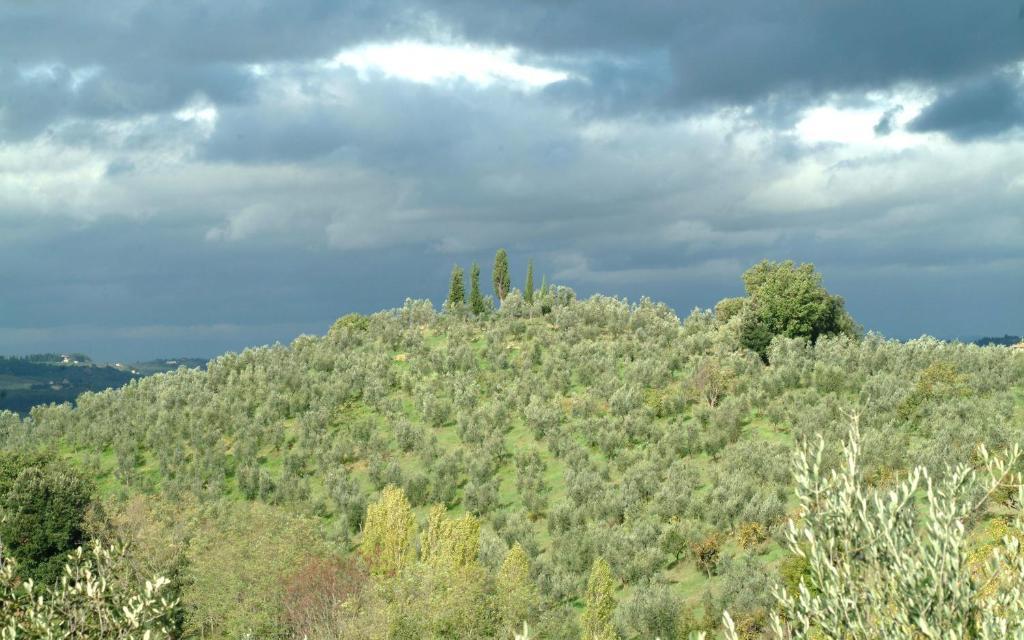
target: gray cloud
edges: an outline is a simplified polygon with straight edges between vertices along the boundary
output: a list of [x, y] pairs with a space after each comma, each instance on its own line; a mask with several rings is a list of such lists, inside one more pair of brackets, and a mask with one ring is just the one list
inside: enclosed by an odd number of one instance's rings
[[875, 125], [874, 130], [875, 134], [882, 136], [889, 135], [894, 129], [894, 118], [902, 112], [902, 106], [898, 105], [886, 111]]
[[[646, 3], [636, 6], [607, 2], [301, 2], [289, 3], [9, 3], [0, 8], [0, 266], [0, 352], [64, 347], [113, 358], [206, 354], [323, 329], [339, 314], [400, 305], [406, 296], [442, 298], [452, 262], [487, 264], [499, 244], [509, 248], [520, 280], [526, 257], [536, 257], [538, 270], [580, 290], [664, 299], [682, 313], [739, 291], [741, 270], [764, 257], [813, 260], [866, 326], [899, 336], [1014, 332], [1024, 309], [1019, 248], [1023, 242], [1021, 153], [1019, 84], [1006, 70], [1024, 57], [1016, 7], [1005, 3]], [[484, 87], [461, 78], [425, 85], [323, 63], [343, 47], [402, 38], [517, 47], [520, 62], [566, 70], [570, 77], [533, 92], [501, 81]], [[809, 135], [798, 126], [816, 106], [869, 114], [863, 133], [850, 137], [841, 118]], [[922, 94], [939, 96], [911, 122]]]
[[956, 139], [967, 140], [1000, 134], [1024, 122], [1024, 94], [1019, 72], [1000, 72], [989, 77], [968, 83], [944, 94], [924, 109], [908, 126], [910, 130], [917, 132], [943, 132]]
[[[481, 2], [444, 2], [431, 7], [468, 38], [513, 45], [555, 56], [575, 56], [612, 52], [627, 59], [650, 56], [652, 51], [668, 51], [673, 81], [660, 87], [664, 99], [683, 106], [705, 102], [746, 104], [780, 91], [807, 90], [815, 94], [887, 87], [903, 81], [944, 84], [1024, 57], [1024, 27], [1017, 2], [962, 3], [951, 0], [940, 2], [919, 0], [895, 3], [823, 3], [806, 0], [719, 2], [664, 2], [625, 4], [608, 0], [550, 3], [539, 0], [525, 3]], [[608, 84], [629, 83], [628, 64]], [[650, 100], [641, 94], [641, 105]]]

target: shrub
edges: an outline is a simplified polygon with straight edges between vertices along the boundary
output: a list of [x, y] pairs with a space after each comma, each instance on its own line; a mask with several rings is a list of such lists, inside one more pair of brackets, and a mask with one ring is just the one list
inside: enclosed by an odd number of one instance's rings
[[84, 521], [87, 509], [92, 501], [93, 485], [75, 471], [60, 463], [53, 462], [42, 465], [28, 457], [16, 455], [8, 458], [4, 471], [8, 476], [20, 465], [31, 465], [22, 467], [4, 495], [0, 496], [0, 506], [4, 515], [0, 523], [0, 539], [7, 547], [11, 554], [18, 558], [20, 575], [49, 585], [54, 583], [60, 575], [68, 553], [85, 542]]

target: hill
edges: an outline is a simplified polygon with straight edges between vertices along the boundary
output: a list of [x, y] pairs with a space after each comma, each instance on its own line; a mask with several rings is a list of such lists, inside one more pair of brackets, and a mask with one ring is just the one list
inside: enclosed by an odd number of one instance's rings
[[[567, 288], [553, 287], [531, 304], [513, 291], [497, 312], [474, 315], [461, 307], [438, 314], [427, 301], [408, 301], [401, 309], [339, 319], [324, 336], [301, 336], [292, 343], [225, 354], [201, 370], [185, 368], [130, 380], [121, 389], [82, 393], [76, 404], [36, 408], [30, 424], [0, 413], [0, 442], [7, 450], [54, 452], [94, 480], [104, 501], [106, 535], [133, 540], [136, 563], [179, 579], [185, 635], [283, 637], [313, 627], [292, 615], [306, 585], [349, 585], [361, 594], [348, 609], [331, 610], [336, 637], [372, 637], [366, 629], [407, 625], [410, 637], [423, 637], [424, 627], [450, 629], [444, 637], [505, 637], [497, 604], [513, 547], [525, 551], [531, 597], [528, 609], [537, 637], [578, 638], [577, 616], [596, 560], [606, 561], [613, 579], [617, 630], [626, 638], [716, 628], [723, 607], [754, 636], [766, 629], [776, 579], [792, 586], [807, 568], [781, 545], [786, 520], [797, 513], [790, 465], [796, 443], [823, 436], [826, 468], [838, 465], [851, 411], [859, 414], [864, 476], [873, 487], [886, 488], [920, 463], [941, 477], [949, 464], [974, 463], [978, 443], [998, 452], [1020, 441], [1024, 424], [1024, 360], [1006, 350], [923, 339], [903, 343], [877, 337], [821, 336], [814, 342], [777, 335], [762, 355], [743, 347], [744, 317], [697, 309], [682, 319], [662, 304], [597, 296], [580, 302]], [[411, 506], [427, 571], [428, 532], [471, 513], [481, 528], [471, 570], [443, 589], [414, 571], [392, 585], [384, 601], [354, 585], [381, 580], [345, 563], [363, 548], [367, 510], [388, 486], [398, 487]], [[987, 518], [971, 529], [979, 543], [992, 535]]]
[[95, 363], [85, 354], [35, 354], [21, 357], [0, 357], [0, 409], [27, 415], [33, 406], [53, 403], [74, 402], [79, 394], [120, 387], [137, 377], [174, 370], [180, 366], [191, 367], [205, 366], [205, 361], [193, 358], [158, 360], [142, 363], [109, 365]]
[[981, 346], [999, 345], [1004, 346], [1014, 346], [1024, 341], [1023, 337], [1007, 334], [1001, 337], [984, 337], [974, 341], [974, 344]]

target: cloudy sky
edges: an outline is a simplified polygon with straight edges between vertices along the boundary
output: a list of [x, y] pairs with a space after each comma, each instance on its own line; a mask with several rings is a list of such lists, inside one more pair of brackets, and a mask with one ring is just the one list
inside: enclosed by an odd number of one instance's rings
[[507, 246], [518, 281], [530, 256], [540, 272], [579, 291], [664, 300], [681, 314], [741, 291], [740, 273], [761, 258], [813, 261], [863, 325], [892, 337], [965, 336], [1024, 332], [1024, 11], [1019, 1], [652, 0], [640, 3], [603, 0], [347, 0], [89, 1], [6, 0], [0, 11], [0, 353], [79, 349], [104, 360], [209, 354], [325, 330], [338, 315], [399, 306], [406, 297], [443, 298], [452, 263], [482, 262], [486, 281], [495, 248]]

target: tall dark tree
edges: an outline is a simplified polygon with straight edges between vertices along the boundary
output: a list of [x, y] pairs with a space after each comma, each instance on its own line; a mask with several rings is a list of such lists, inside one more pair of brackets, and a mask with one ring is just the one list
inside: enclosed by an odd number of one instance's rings
[[486, 308], [485, 302], [480, 290], [480, 268], [477, 262], [473, 262], [471, 269], [471, 280], [470, 307], [475, 316], [485, 312]]
[[534, 291], [533, 261], [531, 258], [528, 263], [526, 279], [524, 289], [524, 299], [529, 303], [533, 303]]
[[508, 255], [505, 249], [499, 249], [495, 255], [492, 278], [496, 297], [498, 298], [499, 302], [503, 302], [510, 289], [510, 281]]
[[448, 302], [451, 306], [456, 308], [460, 307], [464, 304], [465, 300], [464, 271], [460, 266], [455, 265], [451, 273], [450, 284], [448, 298]]

